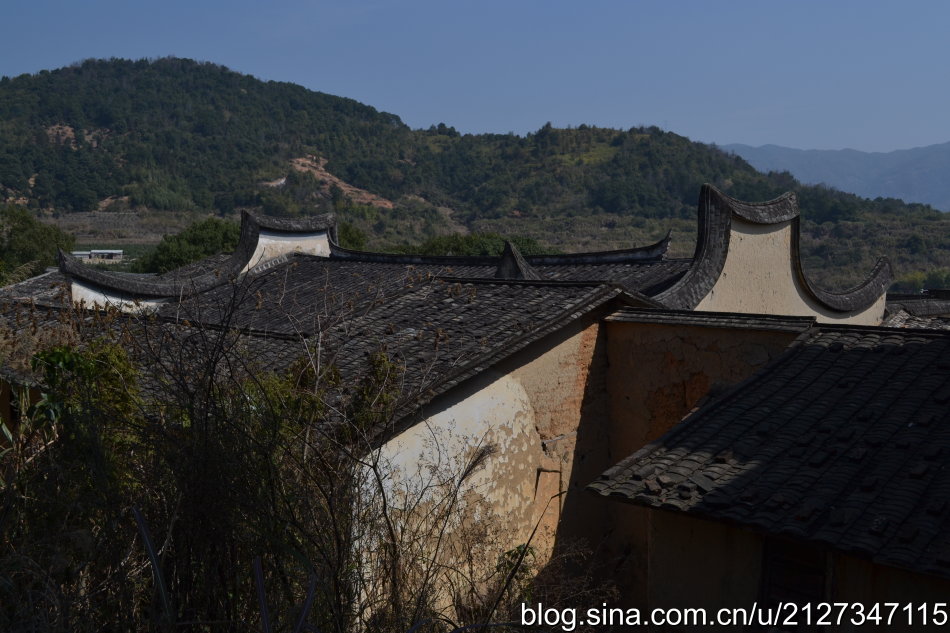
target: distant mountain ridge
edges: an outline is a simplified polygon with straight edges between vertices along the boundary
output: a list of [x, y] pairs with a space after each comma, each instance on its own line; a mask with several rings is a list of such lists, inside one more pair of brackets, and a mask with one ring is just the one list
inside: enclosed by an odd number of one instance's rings
[[761, 171], [788, 171], [805, 184], [823, 184], [868, 198], [897, 198], [909, 202], [925, 203], [944, 211], [950, 211], [950, 142], [915, 148], [885, 152], [864, 152], [850, 149], [836, 150], [800, 150], [771, 144], [757, 147], [741, 144], [720, 145], [723, 150], [733, 152]]

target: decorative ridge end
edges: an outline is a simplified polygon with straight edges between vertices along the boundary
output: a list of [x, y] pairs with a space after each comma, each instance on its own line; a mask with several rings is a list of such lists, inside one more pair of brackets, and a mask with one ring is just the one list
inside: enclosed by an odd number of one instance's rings
[[733, 216], [754, 224], [773, 225], [788, 221], [791, 225], [792, 233], [790, 254], [796, 275], [802, 288], [818, 305], [836, 312], [852, 312], [867, 309], [882, 295], [893, 278], [891, 267], [886, 258], [880, 259], [866, 280], [852, 288], [840, 293], [824, 291], [811, 283], [803, 271], [800, 252], [800, 214], [797, 197], [794, 192], [788, 192], [770, 201], [756, 203], [740, 201], [727, 195], [709, 183], [701, 187], [698, 208], [698, 236], [692, 265], [678, 282], [653, 298], [679, 309], [694, 309], [715, 285], [723, 269], [729, 250]]
[[329, 213], [313, 216], [298, 218], [285, 218], [270, 216], [258, 215], [246, 210], [242, 214], [242, 225], [249, 222], [254, 224], [258, 230], [292, 233], [309, 233], [321, 231], [330, 231], [336, 227], [336, 217], [334, 213]]
[[153, 297], [179, 297], [199, 293], [239, 276], [247, 267], [255, 253], [262, 230], [287, 233], [310, 233], [324, 231], [332, 234], [336, 224], [335, 215], [331, 213], [305, 218], [277, 218], [257, 215], [245, 210], [242, 214], [241, 231], [237, 247], [227, 260], [214, 269], [188, 279], [176, 280], [161, 280], [149, 275], [100, 271], [84, 265], [79, 260], [60, 250], [59, 255], [59, 268], [64, 274], [110, 291], [132, 296]]
[[758, 224], [774, 224], [790, 220], [800, 216], [797, 195], [793, 192], [789, 191], [774, 199], [762, 202], [745, 202], [729, 196], [711, 184], [707, 183], [701, 187], [700, 202], [700, 214], [711, 205], [719, 206], [746, 221]]
[[817, 287], [813, 284], [804, 272], [800, 258], [798, 234], [796, 230], [792, 246], [796, 269], [800, 281], [807, 292], [817, 301], [826, 307], [839, 312], [847, 312], [860, 311], [868, 308], [874, 304], [877, 300], [886, 295], [886, 291], [893, 281], [894, 277], [893, 269], [887, 257], [880, 257], [868, 276], [859, 284], [840, 292], [830, 292]]
[[526, 261], [517, 248], [512, 242], [506, 240], [504, 250], [499, 259], [494, 277], [497, 279], [510, 279], [541, 280], [542, 278], [538, 272]]

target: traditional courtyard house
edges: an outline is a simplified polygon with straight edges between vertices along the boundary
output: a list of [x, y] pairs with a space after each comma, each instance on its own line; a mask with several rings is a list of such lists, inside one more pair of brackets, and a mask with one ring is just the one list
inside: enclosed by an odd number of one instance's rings
[[49, 317], [67, 301], [86, 307], [112, 305], [130, 313], [146, 312], [153, 323], [234, 329], [267, 369], [280, 370], [294, 362], [306, 345], [317, 341], [345, 377], [359, 374], [368, 355], [381, 351], [404, 368], [405, 382], [396, 426], [380, 430], [376, 444], [395, 466], [412, 472], [427, 462], [433, 436], [461, 457], [487, 441], [499, 450], [471, 483], [505, 523], [510, 547], [525, 542], [538, 520], [542, 526], [534, 544], [546, 551], [558, 540], [585, 537], [618, 578], [631, 579], [624, 598], [641, 605], [653, 602], [649, 588], [666, 581], [651, 574], [657, 564], [652, 510], [629, 509], [586, 493], [584, 488], [615, 463], [656, 441], [704, 402], [719, 403], [723, 394], [787, 358], [799, 337], [848, 325], [879, 326], [885, 318], [927, 318], [926, 308], [914, 298], [902, 298], [889, 309], [885, 292], [891, 280], [890, 266], [882, 259], [861, 285], [842, 293], [825, 292], [806, 278], [799, 254], [799, 214], [794, 194], [761, 204], [741, 203], [706, 185], [700, 193], [697, 245], [693, 258], [668, 258], [668, 239], [649, 246], [609, 252], [524, 257], [510, 244], [500, 257], [428, 257], [359, 252], [337, 246], [333, 216], [290, 221], [244, 215], [240, 244], [230, 257], [216, 257], [161, 276], [118, 274], [89, 268], [65, 254], [59, 270], [2, 290], [8, 302], [34, 305]]

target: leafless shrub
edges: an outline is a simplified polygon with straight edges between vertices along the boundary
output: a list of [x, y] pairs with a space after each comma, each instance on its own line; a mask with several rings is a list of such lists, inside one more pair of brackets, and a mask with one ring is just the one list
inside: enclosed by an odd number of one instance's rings
[[[436, 434], [428, 457], [409, 469], [389, 456], [381, 440], [392, 435], [405, 394], [402, 367], [384, 354], [371, 355], [359, 376], [342, 376], [321, 335], [271, 338], [240, 330], [232, 321], [243, 301], [257, 301], [238, 288], [216, 309], [214, 326], [204, 326], [201, 312], [185, 306], [175, 323], [145, 313], [136, 316], [64, 310], [43, 316], [51, 328], [22, 321], [8, 323], [0, 347], [11, 361], [30, 365], [40, 386], [33, 399], [22, 397], [15, 422], [4, 426], [2, 484], [0, 491], [0, 629], [7, 631], [195, 630], [365, 632], [443, 631], [513, 617], [516, 604], [527, 597], [578, 595], [578, 579], [560, 576], [556, 565], [533, 560], [531, 542], [514, 545], [474, 483], [496, 448], [486, 442], [448, 460]], [[319, 333], [353, 314], [314, 311]], [[274, 357], [298, 359], [275, 368], [269, 363]], [[13, 342], [25, 330], [27, 343]]]

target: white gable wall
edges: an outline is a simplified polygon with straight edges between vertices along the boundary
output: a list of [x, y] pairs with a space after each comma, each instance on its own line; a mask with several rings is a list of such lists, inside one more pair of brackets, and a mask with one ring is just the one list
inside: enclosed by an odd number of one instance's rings
[[300, 253], [326, 257], [330, 256], [330, 246], [327, 230], [310, 233], [283, 233], [268, 231], [262, 229], [259, 234], [255, 250], [245, 266], [241, 271], [241, 274], [261, 264], [286, 254]]
[[792, 220], [767, 225], [751, 223], [733, 215], [727, 256], [721, 274], [711, 290], [696, 306], [695, 310], [802, 316], [815, 316], [821, 322], [867, 325], [879, 325], [883, 318], [886, 298], [884, 292], [872, 306], [864, 310], [852, 312], [836, 312], [818, 304], [802, 285], [797, 276], [792, 255]]

